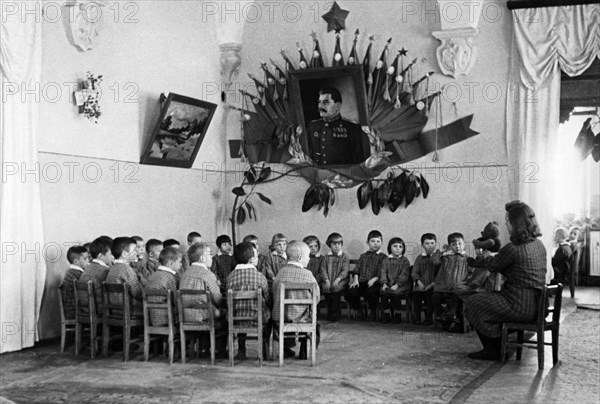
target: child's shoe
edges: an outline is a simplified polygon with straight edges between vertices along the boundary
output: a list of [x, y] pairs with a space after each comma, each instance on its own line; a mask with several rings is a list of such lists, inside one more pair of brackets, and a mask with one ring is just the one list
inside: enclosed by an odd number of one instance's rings
[[381, 320], [381, 323], [386, 324], [391, 322], [391, 318], [390, 313], [386, 312]]

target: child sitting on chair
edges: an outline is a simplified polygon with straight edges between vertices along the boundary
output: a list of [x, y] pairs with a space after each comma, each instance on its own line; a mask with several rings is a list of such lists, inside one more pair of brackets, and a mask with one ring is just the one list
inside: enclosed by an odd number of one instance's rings
[[[421, 236], [421, 246], [423, 250], [422, 254], [417, 257], [414, 263], [411, 275], [414, 283], [413, 293], [414, 313], [413, 324], [418, 325], [429, 325], [433, 324], [432, 318], [433, 316], [433, 291], [434, 281], [441, 264], [441, 252], [436, 250], [437, 240], [436, 235], [432, 233], [426, 233]], [[425, 321], [421, 324], [421, 313], [423, 301], [426, 305], [426, 310]]]
[[384, 314], [381, 323], [389, 323], [393, 317], [394, 323], [401, 323], [401, 317], [400, 311], [401, 303], [401, 297], [409, 292], [411, 287], [410, 266], [409, 260], [404, 256], [405, 252], [405, 243], [400, 237], [393, 237], [388, 244], [388, 252], [390, 255], [384, 263], [380, 276], [381, 289], [380, 292], [382, 307]]
[[273, 236], [271, 246], [273, 249], [271, 253], [265, 257], [264, 263], [263, 272], [269, 282], [269, 286], [271, 286], [275, 277], [280, 269], [287, 264], [287, 258], [286, 253], [287, 241], [286, 236], [280, 233], [278, 233]]
[[350, 262], [350, 257], [346, 253], [342, 251], [343, 245], [343, 237], [338, 233], [332, 233], [327, 238], [326, 243], [330, 249], [330, 251], [325, 258], [325, 266], [321, 276], [322, 278], [322, 291], [325, 298], [327, 309], [327, 320], [336, 322], [339, 318], [340, 312], [341, 295], [348, 288], [348, 277]]
[[355, 269], [350, 273], [351, 281], [348, 291], [346, 293], [346, 299], [357, 312], [360, 319], [362, 317], [361, 302], [361, 296], [367, 301], [370, 309], [370, 319], [375, 321], [378, 302], [379, 282], [379, 275], [387, 257], [381, 249], [383, 238], [381, 232], [374, 230], [368, 233], [367, 243], [370, 249], [361, 255]]
[[226, 293], [227, 287], [226, 283], [229, 275], [232, 272], [236, 265], [235, 260], [231, 253], [233, 248], [231, 238], [227, 235], [219, 235], [216, 240], [216, 244], [218, 248], [218, 251], [212, 262], [211, 270], [217, 277], [220, 287], [222, 293]]
[[321, 287], [322, 278], [322, 274], [325, 270], [325, 256], [320, 253], [321, 248], [321, 244], [319, 238], [313, 235], [305, 237], [302, 241], [309, 247], [310, 254], [309, 255], [309, 261], [307, 265], [307, 269], [312, 273], [319, 286]]
[[65, 319], [75, 319], [75, 314], [74, 281], [79, 280], [84, 271], [88, 265], [89, 255], [88, 251], [82, 246], [73, 246], [68, 249], [67, 255], [67, 259], [70, 265], [61, 285], [63, 305], [65, 314]]

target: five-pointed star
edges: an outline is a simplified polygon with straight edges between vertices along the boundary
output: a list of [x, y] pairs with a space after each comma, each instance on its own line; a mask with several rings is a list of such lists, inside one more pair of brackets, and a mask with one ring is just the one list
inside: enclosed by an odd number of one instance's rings
[[328, 26], [327, 28], [328, 32], [335, 30], [345, 30], [345, 20], [349, 13], [349, 11], [341, 9], [335, 1], [330, 11], [323, 15], [322, 18], [327, 22]]
[[399, 52], [400, 55], [402, 56], [406, 56], [407, 52], [407, 51], [403, 46], [402, 48]]

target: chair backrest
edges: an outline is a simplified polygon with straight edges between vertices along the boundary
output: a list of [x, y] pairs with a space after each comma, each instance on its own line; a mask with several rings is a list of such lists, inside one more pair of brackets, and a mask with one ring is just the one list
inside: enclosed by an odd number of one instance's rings
[[75, 310], [76, 320], [83, 320], [90, 321], [96, 314], [93, 281], [80, 281], [74, 280], [75, 306]]
[[103, 315], [107, 318], [124, 318], [128, 319], [131, 315], [129, 294], [125, 283], [111, 283], [103, 282]]
[[[281, 323], [286, 323], [286, 317], [294, 316], [295, 317], [304, 317], [304, 315], [307, 311], [310, 318], [310, 323], [316, 326], [316, 320], [317, 306], [318, 302], [316, 298], [318, 285], [315, 283], [300, 283], [282, 282], [279, 287], [280, 299], [280, 319], [275, 319]], [[301, 293], [304, 292], [308, 292], [309, 297], [301, 297], [307, 293]], [[291, 296], [286, 298], [286, 292], [290, 292]], [[294, 306], [292, 307], [286, 307], [287, 306]]]
[[58, 292], [59, 307], [61, 319], [61, 323], [65, 323], [66, 319], [65, 311], [63, 301], [63, 286], [60, 286], [57, 288]]
[[214, 324], [214, 315], [212, 307], [212, 297], [210, 291], [199, 289], [182, 289], [176, 292], [176, 298], [178, 306], [179, 318], [182, 325], [203, 323], [210, 325]]
[[[538, 327], [544, 327], [544, 325], [555, 324], [560, 321], [560, 317], [562, 302], [562, 295], [563, 285], [559, 283], [556, 285], [545, 285], [540, 298], [538, 310]], [[552, 316], [550, 321], [547, 320], [548, 316]]]
[[156, 326], [164, 326], [173, 325], [174, 321], [171, 290], [157, 289], [143, 289], [143, 303], [144, 323], [145, 327]]
[[[241, 322], [243, 326], [245, 326], [250, 323], [256, 323], [260, 329], [263, 324], [263, 317], [262, 290], [259, 288], [253, 291], [234, 291], [231, 289], [228, 290], [227, 298], [228, 306], [228, 322], [230, 330], [232, 329]], [[246, 303], [250, 301], [256, 301], [256, 310], [253, 315], [249, 315], [248, 305]], [[241, 312], [241, 314], [236, 314], [236, 312]], [[247, 307], [238, 307], [241, 305]]]

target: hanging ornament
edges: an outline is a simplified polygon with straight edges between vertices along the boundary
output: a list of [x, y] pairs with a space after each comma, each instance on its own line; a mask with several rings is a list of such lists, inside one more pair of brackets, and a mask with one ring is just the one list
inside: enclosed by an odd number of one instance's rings
[[285, 52], [286, 51], [282, 49], [280, 52], [280, 54], [284, 60], [285, 62], [286, 75], [288, 74], [290, 70], [295, 70], [295, 66], [287, 56]]

